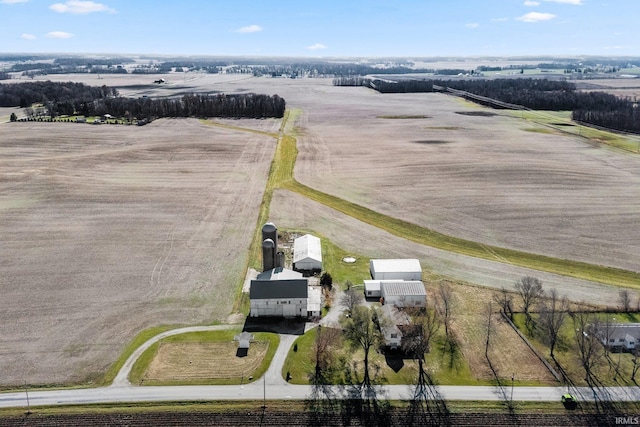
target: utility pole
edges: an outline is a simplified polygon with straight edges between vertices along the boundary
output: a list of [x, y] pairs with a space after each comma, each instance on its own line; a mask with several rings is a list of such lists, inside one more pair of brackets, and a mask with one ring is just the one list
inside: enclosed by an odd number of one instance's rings
[[512, 380], [511, 397], [511, 402], [513, 402], [513, 397], [514, 383], [514, 379], [515, 373], [513, 373], [512, 376]]
[[30, 407], [30, 403], [28, 393], [28, 389], [26, 379], [25, 382], [25, 389], [27, 404], [27, 408], [26, 415], [31, 414]]
[[266, 371], [265, 374], [263, 377], [263, 409], [266, 409]]

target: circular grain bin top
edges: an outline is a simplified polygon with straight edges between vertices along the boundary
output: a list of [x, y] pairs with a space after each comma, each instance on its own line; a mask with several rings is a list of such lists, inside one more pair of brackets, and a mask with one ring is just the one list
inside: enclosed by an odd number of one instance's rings
[[274, 223], [268, 222], [269, 223], [265, 223], [262, 229], [263, 232], [273, 232], [278, 231]]

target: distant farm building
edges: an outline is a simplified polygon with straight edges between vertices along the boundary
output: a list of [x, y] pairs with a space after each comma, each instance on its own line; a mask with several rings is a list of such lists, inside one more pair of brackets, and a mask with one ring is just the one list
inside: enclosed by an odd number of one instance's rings
[[322, 271], [322, 256], [321, 241], [318, 237], [308, 234], [294, 239], [293, 256], [293, 266], [294, 270], [312, 273], [316, 273]]
[[392, 305], [399, 308], [416, 307], [426, 307], [426, 290], [422, 281], [381, 281], [381, 297], [384, 305]]
[[418, 281], [422, 279], [422, 270], [418, 259], [372, 259], [370, 262], [370, 271], [372, 279], [377, 280], [401, 280]]

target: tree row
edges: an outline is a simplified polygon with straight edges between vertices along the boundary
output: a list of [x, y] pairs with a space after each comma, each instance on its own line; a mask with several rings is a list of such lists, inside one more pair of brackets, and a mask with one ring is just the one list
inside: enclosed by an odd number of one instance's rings
[[[638, 103], [626, 98], [622, 98], [603, 92], [577, 92], [575, 84], [562, 80], [536, 79], [525, 78], [472, 80], [468, 79], [452, 80], [427, 79], [423, 80], [402, 80], [396, 81], [364, 78], [360, 76], [347, 76], [334, 79], [334, 86], [363, 86], [371, 88], [381, 93], [397, 93], [430, 92], [452, 89], [463, 92], [458, 94], [474, 102], [497, 108], [505, 108], [502, 102], [534, 110], [571, 111], [575, 120], [617, 130], [640, 133], [640, 114], [638, 110]], [[501, 101], [497, 105], [494, 100]]]

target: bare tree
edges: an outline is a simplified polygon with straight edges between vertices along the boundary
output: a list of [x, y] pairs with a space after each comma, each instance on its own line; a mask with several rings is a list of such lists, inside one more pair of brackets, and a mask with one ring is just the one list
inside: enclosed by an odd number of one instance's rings
[[418, 376], [412, 399], [409, 404], [409, 425], [450, 425], [449, 416], [449, 410], [433, 379], [425, 368], [424, 359], [424, 354], [430, 352], [430, 343], [440, 327], [442, 323], [441, 319], [436, 310], [428, 308], [421, 309], [410, 309], [406, 310], [411, 317], [411, 324], [403, 330], [402, 348], [405, 353], [418, 360]]
[[419, 360], [420, 368], [422, 368], [422, 361], [424, 354], [429, 352], [432, 339], [441, 326], [442, 322], [435, 310], [427, 308], [421, 309], [407, 309], [406, 311], [410, 316], [411, 320], [411, 324], [404, 328], [401, 347], [403, 351], [407, 354]]
[[327, 384], [329, 379], [328, 370], [332, 363], [332, 349], [340, 343], [341, 331], [335, 328], [323, 327], [319, 325], [316, 333], [316, 337], [313, 349], [313, 356], [315, 363], [315, 369], [314, 374], [311, 375], [311, 382], [314, 384]]
[[559, 332], [565, 320], [569, 307], [568, 301], [566, 296], [560, 297], [556, 288], [552, 288], [549, 293], [549, 301], [543, 305], [540, 315], [539, 324], [543, 334], [550, 348], [550, 357], [555, 360], [554, 351], [559, 338]]
[[369, 372], [369, 353], [371, 348], [379, 342], [380, 338], [380, 333], [374, 321], [374, 310], [361, 305], [357, 305], [354, 309], [350, 318], [345, 321], [343, 325], [345, 338], [350, 342], [352, 347], [362, 349], [364, 353], [364, 375], [362, 383], [363, 387], [368, 387], [372, 384]]
[[513, 294], [504, 287], [502, 287], [500, 291], [496, 292], [493, 297], [494, 301], [498, 304], [506, 316], [507, 314], [512, 321], [513, 319]]
[[544, 296], [544, 291], [542, 287], [542, 282], [537, 278], [529, 276], [524, 276], [515, 283], [515, 288], [521, 297], [522, 299], [522, 304], [526, 319], [526, 323], [528, 327], [531, 325], [531, 318], [530, 311], [540, 300]]
[[633, 364], [632, 371], [631, 379], [637, 386], [637, 383], [635, 377], [637, 373], [640, 368], [640, 359], [639, 355], [638, 350], [634, 350], [633, 352], [633, 356], [632, 360]]
[[619, 300], [621, 308], [625, 313], [629, 313], [631, 310], [631, 295], [629, 290], [627, 289], [623, 289], [619, 291]]
[[341, 304], [346, 307], [349, 315], [352, 316], [354, 308], [361, 304], [365, 300], [362, 292], [353, 288], [349, 287], [343, 294], [340, 300]]
[[573, 324], [575, 332], [576, 350], [577, 356], [585, 372], [585, 379], [590, 387], [597, 386], [597, 378], [594, 372], [595, 368], [600, 364], [604, 356], [604, 347], [601, 342], [599, 337], [602, 333], [601, 323], [597, 317], [590, 313], [572, 313]]
[[441, 285], [438, 288], [438, 294], [440, 299], [438, 306], [438, 311], [442, 319], [444, 325], [446, 338], [449, 339], [450, 333], [450, 327], [452, 308], [453, 307], [452, 294], [453, 294], [451, 286], [447, 282], [439, 284]]

